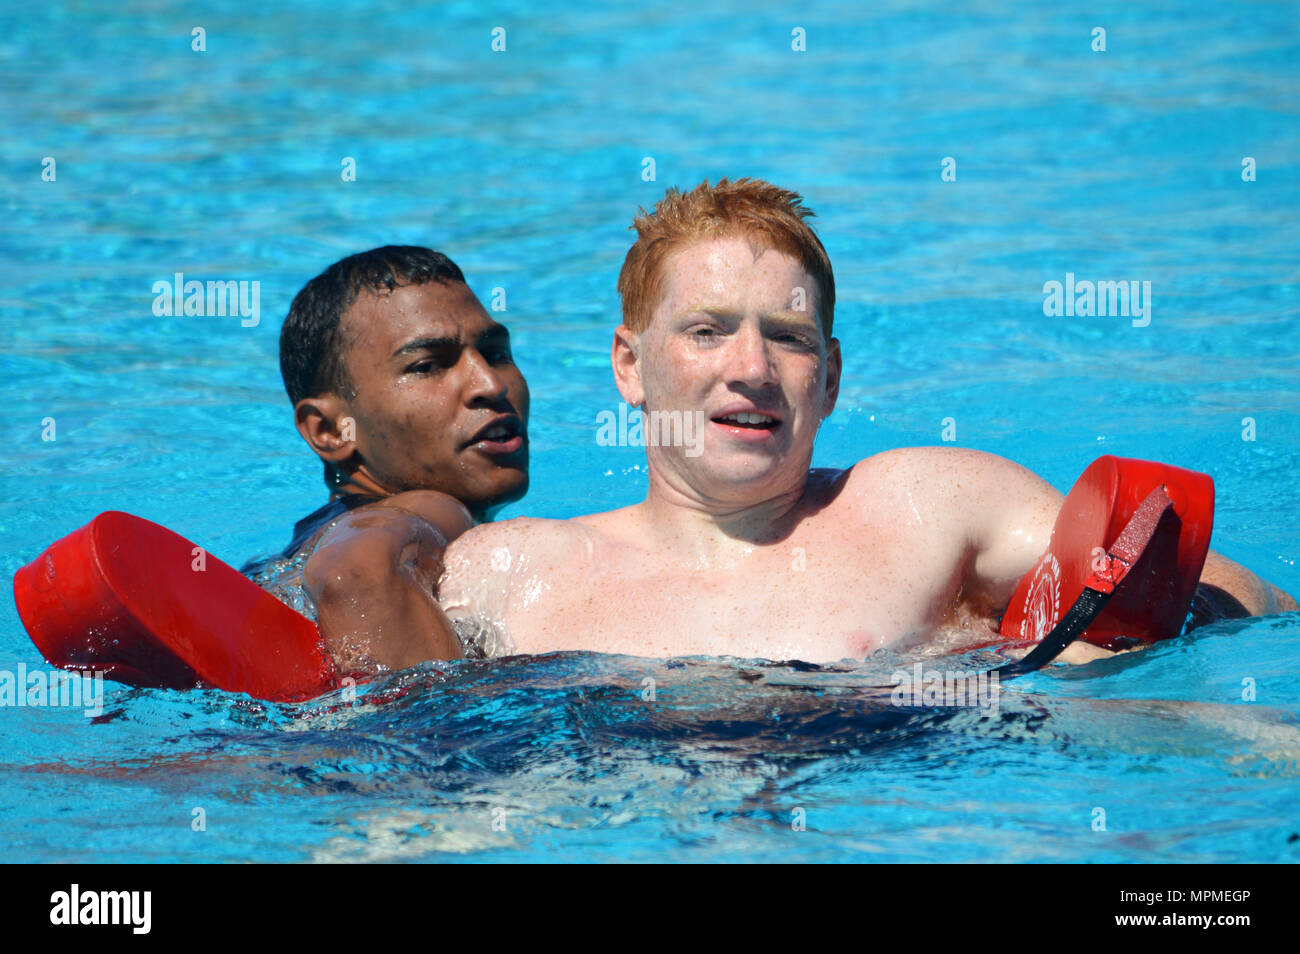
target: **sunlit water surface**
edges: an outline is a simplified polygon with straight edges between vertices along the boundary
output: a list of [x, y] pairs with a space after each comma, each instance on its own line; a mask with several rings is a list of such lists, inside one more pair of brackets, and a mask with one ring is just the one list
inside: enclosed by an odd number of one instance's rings
[[[1219, 489], [1214, 546], [1292, 591], [1300, 591], [1297, 315], [1299, 38], [1294, 4], [1114, 10], [1105, 55], [1089, 50], [1090, 17], [1039, 5], [981, 4], [982, 13], [843, 3], [791, 14], [746, 3], [638, 12], [594, 4], [536, 14], [528, 4], [448, 4], [420, 11], [402, 3], [276, 5], [243, 13], [133, 4], [19, 7], [0, 13], [4, 230], [0, 231], [0, 409], [9, 439], [0, 447], [0, 567], [6, 576], [101, 510], [124, 509], [170, 526], [232, 562], [282, 545], [294, 520], [323, 502], [318, 470], [293, 431], [276, 366], [277, 329], [294, 291], [336, 257], [391, 241], [432, 245], [454, 256], [482, 298], [503, 287], [517, 355], [533, 390], [533, 492], [510, 513], [560, 517], [632, 503], [645, 493], [640, 451], [596, 446], [596, 414], [618, 406], [607, 362], [618, 274], [634, 209], [705, 177], [759, 175], [805, 193], [836, 267], [846, 374], [838, 409], [822, 430], [815, 464], [841, 466], [892, 446], [939, 443], [945, 417], [955, 420], [957, 443], [1013, 457], [1064, 490], [1098, 453], [1160, 459], [1212, 473]], [[1148, 652], [1038, 674], [1003, 686], [997, 710], [896, 708], [874, 689], [916, 658], [881, 655], [840, 671], [721, 659], [659, 660], [577, 654], [422, 667], [347, 698], [276, 707], [225, 694], [108, 687], [104, 714], [45, 708], [0, 709], [0, 834], [13, 857], [34, 860], [857, 860], [1282, 861], [1300, 858], [1300, 621], [1293, 615], [1213, 626]], [[1152, 323], [1043, 316], [1041, 287], [1066, 275], [1153, 282]], [[261, 320], [154, 317], [151, 285], [174, 274], [261, 281]], [[0, 669], [41, 666], [10, 601], [0, 608]], [[508, 52], [492, 54], [490, 29], [508, 26]], [[958, 158], [958, 182], [939, 181], [943, 156]], [[209, 52], [190, 51], [190, 27], [203, 24]], [[987, 652], [944, 664], [977, 668], [997, 662]], [[807, 29], [808, 52], [790, 51], [792, 26]], [[1257, 158], [1257, 182], [1241, 181], [1241, 157]], [[340, 181], [341, 158], [357, 159], [357, 182]], [[45, 155], [58, 159], [55, 183], [38, 177]]]

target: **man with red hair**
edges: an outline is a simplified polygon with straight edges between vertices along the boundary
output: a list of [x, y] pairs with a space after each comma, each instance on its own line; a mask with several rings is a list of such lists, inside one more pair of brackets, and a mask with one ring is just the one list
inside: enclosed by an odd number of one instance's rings
[[[486, 655], [581, 650], [656, 656], [702, 654], [828, 662], [927, 643], [943, 632], [950, 649], [988, 641], [1016, 586], [1046, 549], [1063, 495], [1021, 465], [990, 454], [958, 448], [902, 448], [878, 454], [843, 470], [809, 470], [815, 436], [836, 403], [841, 373], [840, 344], [832, 335], [835, 294], [832, 267], [799, 196], [758, 180], [722, 181], [683, 193], [674, 190], [634, 224], [638, 235], [619, 276], [624, 321], [614, 334], [611, 357], [616, 384], [626, 403], [661, 416], [698, 415], [703, 441], [691, 449], [671, 440], [648, 442], [649, 491], [642, 504], [567, 520], [518, 519], [474, 528], [450, 544], [438, 599], [463, 643]], [[1202, 576], [1244, 616], [1296, 608], [1295, 600], [1230, 561], [1211, 553]], [[1075, 659], [1104, 651], [1076, 643]]]

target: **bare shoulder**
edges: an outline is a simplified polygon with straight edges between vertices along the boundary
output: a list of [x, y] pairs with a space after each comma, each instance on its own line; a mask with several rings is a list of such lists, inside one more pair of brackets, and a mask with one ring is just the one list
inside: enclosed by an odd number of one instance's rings
[[853, 468], [845, 487], [849, 497], [869, 521], [891, 523], [901, 520], [911, 526], [930, 526], [945, 537], [957, 537], [968, 541], [979, 551], [1012, 532], [1027, 547], [1042, 550], [1064, 496], [1040, 477], [1014, 461], [987, 452], [957, 447], [919, 447], [892, 449], [863, 460]]
[[503, 521], [478, 525], [467, 531], [449, 546], [446, 555], [446, 580], [452, 580], [461, 575], [480, 577], [488, 573], [510, 576], [516, 575], [515, 571], [527, 567], [535, 571], [544, 571], [553, 565], [568, 561], [590, 548], [590, 531], [576, 521], [521, 517]]
[[577, 521], [539, 518], [520, 517], [507, 520], [476, 525], [456, 540], [449, 550], [449, 554], [477, 555], [491, 552], [501, 547], [537, 549], [567, 546], [583, 534], [584, 529]]
[[1016, 462], [987, 452], [955, 447], [919, 447], [890, 450], [862, 461], [854, 469], [852, 480], [860, 500], [869, 502], [869, 512], [878, 520], [932, 530], [931, 540], [953, 543], [966, 561], [964, 572], [969, 594], [977, 594], [989, 604], [1004, 607], [1015, 585], [1046, 548], [1064, 496], [1036, 474]]
[[448, 494], [431, 490], [415, 490], [399, 493], [367, 506], [372, 509], [394, 510], [416, 515], [424, 520], [440, 532], [447, 541], [455, 540], [475, 525], [472, 517], [461, 502]]
[[970, 448], [950, 446], [895, 447], [861, 460], [854, 468], [854, 472], [892, 475], [896, 477], [919, 476], [931, 478], [966, 478], [977, 479], [1010, 471], [1031, 473], [1015, 462], [991, 453]]
[[848, 486], [880, 492], [919, 491], [928, 499], [969, 501], [973, 495], [977, 497], [1022, 493], [1060, 497], [1059, 493], [1034, 473], [1016, 462], [987, 452], [961, 447], [929, 446], [890, 449], [863, 460], [852, 468]]
[[443, 573], [438, 585], [438, 601], [451, 619], [471, 617], [490, 621], [495, 625], [506, 625], [517, 607], [528, 603], [542, 588], [537, 581], [548, 581], [554, 585], [571, 575], [581, 574], [590, 561], [589, 531], [573, 521], [532, 518], [517, 518], [476, 526], [454, 541], [446, 550]]
[[422, 553], [441, 556], [446, 544], [474, 525], [472, 517], [458, 500], [437, 491], [413, 491], [373, 501], [348, 511], [322, 528], [302, 548], [311, 554], [307, 564], [311, 573], [354, 571], [369, 560], [373, 567], [388, 566], [413, 544], [418, 544]]

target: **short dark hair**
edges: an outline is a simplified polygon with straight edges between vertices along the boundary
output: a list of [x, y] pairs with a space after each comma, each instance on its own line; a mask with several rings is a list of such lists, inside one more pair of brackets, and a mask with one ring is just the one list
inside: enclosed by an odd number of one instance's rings
[[396, 286], [454, 281], [464, 283], [465, 279], [459, 267], [443, 254], [427, 248], [412, 246], [385, 246], [343, 258], [308, 282], [295, 297], [280, 333], [280, 366], [285, 389], [294, 406], [302, 399], [324, 393], [343, 393], [352, 388], [344, 360], [346, 345], [340, 330], [341, 318], [363, 289], [377, 292], [382, 288], [392, 292]]

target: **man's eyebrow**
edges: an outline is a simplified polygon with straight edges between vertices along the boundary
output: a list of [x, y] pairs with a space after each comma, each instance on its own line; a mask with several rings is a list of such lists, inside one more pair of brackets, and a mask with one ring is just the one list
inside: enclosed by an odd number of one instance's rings
[[[793, 325], [797, 324], [801, 325], [818, 323], [816, 317], [811, 310], [804, 312], [783, 309], [776, 311], [765, 312], [760, 316], [762, 321], [772, 321], [780, 324]], [[706, 314], [711, 316], [724, 318], [737, 316], [737, 310], [727, 306], [708, 304], [688, 306], [677, 313], [676, 318], [680, 319], [695, 314]]]
[[680, 310], [674, 317], [681, 319], [688, 316], [701, 313], [716, 317], [734, 317], [738, 314], [735, 308], [721, 305], [709, 304], [692, 304]]
[[816, 316], [810, 312], [799, 312], [791, 310], [780, 310], [782, 311], [766, 312], [761, 316], [764, 321], [768, 320], [782, 324], [791, 325], [818, 324]]
[[459, 347], [461, 343], [459, 338], [454, 336], [422, 336], [406, 343], [400, 347], [393, 353], [392, 357], [428, 350], [435, 350]]

